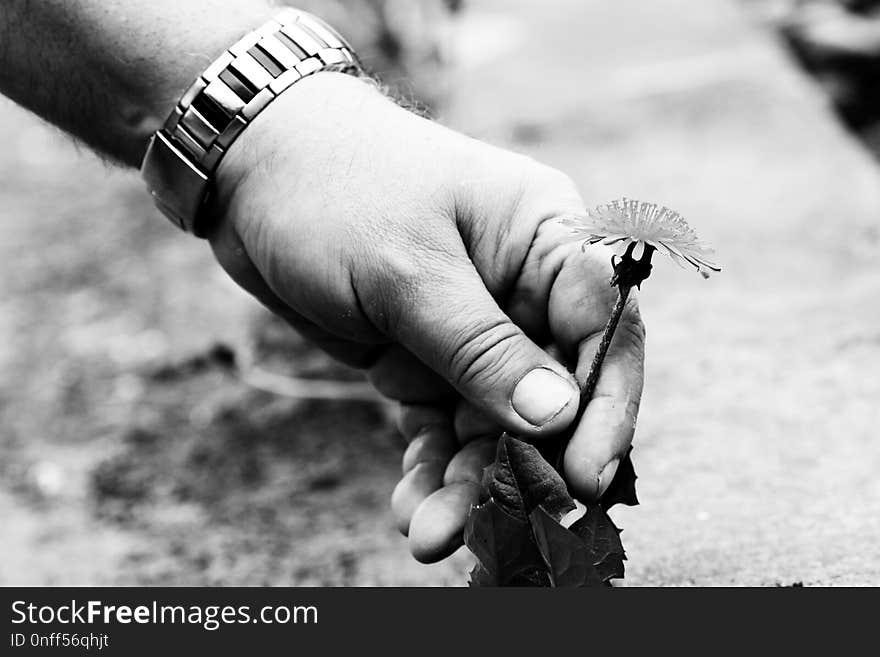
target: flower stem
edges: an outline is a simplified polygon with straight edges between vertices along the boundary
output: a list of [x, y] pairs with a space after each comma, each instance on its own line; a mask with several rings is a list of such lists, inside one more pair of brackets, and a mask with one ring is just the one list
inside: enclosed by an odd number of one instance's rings
[[601, 369], [631, 290], [631, 286], [619, 285], [618, 290], [618, 297], [606, 324], [598, 347], [591, 364], [587, 379], [581, 390], [578, 411], [574, 424], [579, 421], [591, 399], [594, 393]]
[[596, 352], [594, 356], [585, 382], [580, 390], [579, 403], [576, 415], [569, 428], [555, 439], [551, 440], [546, 450], [541, 450], [544, 456], [558, 471], [562, 472], [565, 449], [581, 419], [594, 394], [604, 360], [608, 351], [631, 290], [633, 286], [620, 284], [618, 288], [618, 296], [609, 318], [604, 328], [602, 336]]
[[546, 460], [552, 464], [561, 473], [563, 469], [563, 459], [566, 448], [585, 411], [593, 396], [600, 375], [601, 369], [633, 286], [639, 286], [651, 273], [651, 258], [654, 251], [653, 247], [647, 246], [639, 260], [632, 258], [634, 245], [631, 245], [625, 254], [614, 263], [614, 275], [610, 283], [618, 288], [618, 296], [604, 330], [585, 382], [580, 391], [578, 411], [569, 428], [559, 436], [546, 442], [538, 448]]

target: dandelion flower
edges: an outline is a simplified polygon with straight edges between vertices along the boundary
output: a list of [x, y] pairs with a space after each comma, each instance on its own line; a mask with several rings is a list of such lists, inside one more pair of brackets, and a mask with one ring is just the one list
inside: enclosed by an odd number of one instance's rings
[[633, 260], [640, 260], [648, 246], [667, 255], [682, 267], [689, 263], [707, 278], [710, 271], [721, 272], [721, 268], [708, 259], [714, 251], [700, 242], [695, 232], [677, 212], [658, 205], [624, 198], [587, 211], [586, 217], [568, 218], [562, 220], [563, 224], [572, 228], [576, 238], [585, 240], [585, 244], [600, 243], [612, 247], [620, 256], [627, 252]]

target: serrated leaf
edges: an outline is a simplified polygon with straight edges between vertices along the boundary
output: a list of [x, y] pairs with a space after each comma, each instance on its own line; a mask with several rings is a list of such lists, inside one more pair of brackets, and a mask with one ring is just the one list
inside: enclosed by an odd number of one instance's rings
[[599, 502], [606, 511], [616, 504], [621, 504], [629, 506], [639, 505], [635, 487], [637, 477], [630, 457], [632, 450], [631, 446], [626, 455], [621, 459], [616, 474]]
[[464, 532], [464, 542], [478, 560], [479, 568], [471, 572], [473, 586], [549, 586], [549, 578], [539, 550], [533, 539], [529, 523], [507, 514], [493, 499], [485, 503], [470, 510]]
[[494, 587], [498, 586], [497, 579], [492, 575], [478, 562], [471, 571], [470, 574], [469, 587]]
[[581, 540], [586, 548], [590, 561], [603, 581], [608, 581], [613, 578], [622, 578], [624, 574], [624, 566], [623, 562], [626, 558], [620, 538], [620, 532], [601, 505], [589, 505], [585, 515], [572, 524], [569, 530]]
[[596, 587], [605, 586], [606, 582], [591, 562], [587, 547], [579, 537], [561, 525], [542, 508], [538, 506], [529, 517], [536, 542], [548, 568], [553, 587]]
[[526, 523], [531, 513], [539, 506], [543, 506], [547, 513], [558, 518], [576, 507], [561, 476], [541, 455], [534, 446], [512, 437], [505, 433], [499, 440], [495, 463], [491, 469], [491, 478], [486, 482], [490, 496], [506, 513]]
[[504, 433], [499, 443], [495, 463], [484, 470], [481, 504], [471, 509], [465, 529], [465, 543], [476, 556], [478, 563], [471, 573], [470, 586], [558, 586], [562, 587], [609, 586], [611, 579], [623, 577], [625, 555], [618, 530], [606, 511], [615, 504], [638, 505], [635, 489], [636, 477], [629, 452], [622, 458], [614, 479], [600, 502], [588, 505], [585, 515], [567, 529], [557, 522], [564, 513], [575, 507], [561, 477], [533, 446]]

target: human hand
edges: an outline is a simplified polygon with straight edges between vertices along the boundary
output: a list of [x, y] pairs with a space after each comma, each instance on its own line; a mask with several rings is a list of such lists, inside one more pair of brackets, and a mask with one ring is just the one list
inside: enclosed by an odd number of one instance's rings
[[[342, 362], [364, 368], [378, 391], [402, 405], [400, 429], [410, 443], [403, 460], [404, 475], [393, 494], [392, 509], [416, 559], [435, 562], [459, 547], [467, 511], [477, 499], [482, 468], [493, 460], [495, 442], [503, 429], [536, 441], [567, 428], [579, 406], [577, 380], [583, 381], [615, 299], [609, 253], [597, 246], [583, 252], [557, 218], [584, 212], [584, 205], [569, 178], [532, 160], [465, 137], [398, 107], [370, 84], [342, 74], [320, 73], [297, 83], [262, 112], [225, 156], [218, 173], [211, 244], [220, 263], [241, 286]], [[564, 455], [564, 475], [571, 490], [581, 498], [595, 499], [606, 489], [631, 441], [642, 388], [644, 333], [634, 299], [626, 309], [601, 372], [596, 391]]]

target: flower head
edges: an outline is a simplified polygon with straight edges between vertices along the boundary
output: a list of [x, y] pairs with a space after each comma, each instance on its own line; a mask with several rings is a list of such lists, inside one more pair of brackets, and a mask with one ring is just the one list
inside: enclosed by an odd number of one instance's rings
[[576, 238], [585, 240], [585, 244], [601, 243], [612, 247], [620, 255], [629, 251], [631, 258], [641, 260], [647, 245], [667, 255], [683, 268], [687, 263], [695, 267], [704, 277], [708, 277], [710, 271], [721, 272], [720, 267], [707, 259], [714, 251], [699, 241], [695, 232], [677, 212], [655, 204], [623, 198], [587, 211], [586, 217], [568, 218], [562, 220], [563, 224], [572, 228]]

